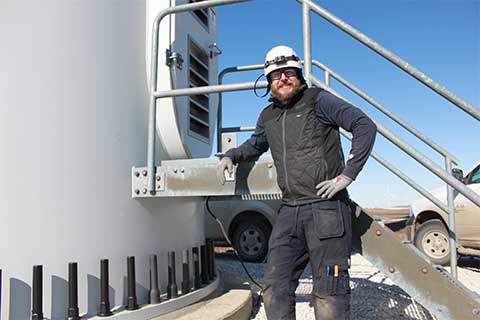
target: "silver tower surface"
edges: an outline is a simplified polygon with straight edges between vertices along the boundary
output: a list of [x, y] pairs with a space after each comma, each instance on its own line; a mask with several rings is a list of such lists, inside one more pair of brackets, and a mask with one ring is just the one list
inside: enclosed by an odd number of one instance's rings
[[[79, 313], [90, 316], [98, 314], [99, 296], [100, 259], [107, 258], [110, 263], [110, 303], [113, 308], [123, 305], [126, 293], [126, 256], [135, 256], [138, 303], [146, 303], [149, 284], [148, 270], [150, 254], [158, 254], [160, 289], [165, 290], [167, 278], [167, 252], [187, 250], [204, 243], [202, 199], [198, 196], [179, 199], [141, 200], [131, 198], [131, 166], [146, 162], [146, 150], [148, 95], [148, 50], [151, 40], [151, 23], [158, 12], [176, 3], [172, 1], [70, 1], [48, 0], [40, 3], [28, 0], [5, 0], [0, 5], [0, 40], [3, 48], [0, 52], [0, 143], [2, 147], [1, 166], [6, 169], [0, 187], [0, 268], [2, 272], [1, 319], [30, 319], [33, 265], [43, 265], [43, 316], [53, 319], [65, 318], [67, 310], [67, 275], [69, 262], [78, 262]], [[195, 53], [203, 59], [202, 80], [212, 84], [216, 81], [216, 56], [210, 58], [208, 46], [216, 40], [215, 10], [204, 10], [203, 20], [192, 13], [166, 17], [161, 25], [159, 65], [160, 90], [188, 86], [190, 61]], [[188, 98], [182, 98], [173, 103], [173, 99], [163, 99], [158, 124], [157, 160], [210, 155], [215, 112], [199, 114], [204, 118], [192, 120], [188, 108], [179, 108]], [[183, 56], [183, 68], [169, 68], [166, 64], [166, 48]], [[209, 104], [216, 105], [212, 98]]]

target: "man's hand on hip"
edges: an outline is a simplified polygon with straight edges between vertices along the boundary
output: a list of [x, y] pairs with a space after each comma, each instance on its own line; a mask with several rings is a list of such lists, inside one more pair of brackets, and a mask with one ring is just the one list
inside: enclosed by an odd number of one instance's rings
[[315, 189], [318, 189], [317, 195], [323, 197], [321, 198], [326, 198], [331, 199], [335, 194], [341, 190], [345, 189], [346, 187], [352, 183], [352, 179], [344, 175], [340, 175], [335, 178], [330, 180], [324, 181], [317, 185]]
[[223, 186], [225, 183], [225, 170], [227, 170], [229, 174], [232, 174], [233, 172], [233, 163], [230, 157], [223, 157], [220, 161], [218, 165], [217, 174], [219, 181]]

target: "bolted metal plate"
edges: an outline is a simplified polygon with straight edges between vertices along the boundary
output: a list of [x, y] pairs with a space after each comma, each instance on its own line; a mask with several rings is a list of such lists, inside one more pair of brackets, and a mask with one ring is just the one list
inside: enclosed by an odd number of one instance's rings
[[222, 153], [225, 153], [229, 149], [237, 147], [237, 134], [235, 133], [222, 133], [221, 138], [222, 139], [221, 143], [221, 147]]
[[233, 175], [229, 176], [226, 172], [226, 181], [224, 185], [220, 183], [217, 170], [218, 158], [212, 158], [162, 161], [161, 166], [156, 167], [156, 177], [161, 180], [156, 182], [156, 190], [152, 194], [148, 188], [148, 179], [149, 173], [146, 167], [132, 167], [132, 198], [168, 197], [189, 196], [225, 196], [232, 195], [248, 197], [259, 199], [279, 199], [281, 193], [276, 181], [277, 176], [271, 155], [267, 155], [254, 162], [242, 163], [235, 167]]

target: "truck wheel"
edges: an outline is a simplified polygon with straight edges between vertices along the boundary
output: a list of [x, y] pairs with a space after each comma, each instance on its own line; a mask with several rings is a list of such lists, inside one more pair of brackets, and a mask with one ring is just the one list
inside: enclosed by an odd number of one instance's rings
[[448, 232], [443, 223], [437, 219], [432, 219], [420, 225], [416, 232], [414, 244], [420, 250], [435, 264], [442, 265], [448, 265], [450, 260], [450, 248]]
[[271, 233], [271, 229], [267, 224], [259, 222], [244, 221], [239, 223], [233, 233], [232, 242], [233, 245], [242, 259], [248, 262], [263, 262], [268, 251], [268, 241]]

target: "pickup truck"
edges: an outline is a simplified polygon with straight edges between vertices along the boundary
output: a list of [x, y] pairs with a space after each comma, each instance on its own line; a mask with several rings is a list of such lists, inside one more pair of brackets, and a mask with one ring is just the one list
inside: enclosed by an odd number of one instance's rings
[[[445, 265], [449, 264], [450, 256], [450, 246], [448, 232], [448, 215], [429, 200], [423, 197], [411, 203], [409, 219], [406, 224], [407, 236], [419, 250], [423, 252], [434, 264]], [[460, 255], [480, 256], [480, 208], [454, 189], [454, 198], [457, 251]], [[480, 161], [472, 168], [466, 176], [463, 175], [463, 171], [459, 169], [454, 169], [453, 175], [473, 191], [480, 195]], [[447, 188], [444, 186], [430, 191], [432, 195], [444, 203], [447, 203]]]

